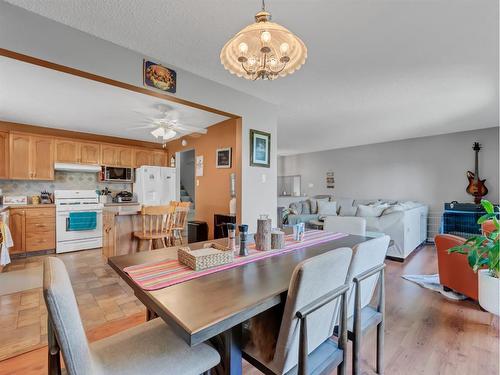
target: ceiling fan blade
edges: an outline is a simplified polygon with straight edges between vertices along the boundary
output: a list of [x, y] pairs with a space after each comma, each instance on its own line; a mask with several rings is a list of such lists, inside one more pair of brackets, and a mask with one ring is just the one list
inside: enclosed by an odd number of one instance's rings
[[206, 134], [207, 132], [208, 131], [204, 128], [200, 128], [192, 126], [181, 124], [179, 124], [175, 126], [175, 128], [181, 130], [181, 131], [194, 132], [202, 134]]
[[156, 128], [156, 126], [152, 124], [148, 124], [150, 125], [146, 125], [137, 127], [128, 128], [125, 130], [130, 131], [136, 130], [151, 129]]

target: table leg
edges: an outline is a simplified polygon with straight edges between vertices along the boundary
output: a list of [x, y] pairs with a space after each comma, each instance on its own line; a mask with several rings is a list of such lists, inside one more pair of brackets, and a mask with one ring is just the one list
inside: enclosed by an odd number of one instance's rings
[[221, 355], [221, 362], [212, 372], [217, 375], [242, 375], [242, 356], [241, 352], [242, 332], [242, 325], [238, 325], [211, 339], [212, 343]]

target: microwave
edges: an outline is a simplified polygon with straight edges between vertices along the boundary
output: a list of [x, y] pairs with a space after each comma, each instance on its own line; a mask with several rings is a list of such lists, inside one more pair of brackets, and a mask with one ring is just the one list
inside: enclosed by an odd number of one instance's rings
[[133, 169], [124, 167], [113, 167], [103, 166], [103, 181], [111, 182], [115, 182], [132, 183], [133, 181]]

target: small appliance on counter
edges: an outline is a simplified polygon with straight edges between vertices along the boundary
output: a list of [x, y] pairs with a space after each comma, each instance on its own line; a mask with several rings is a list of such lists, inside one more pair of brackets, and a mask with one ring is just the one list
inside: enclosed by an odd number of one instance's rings
[[49, 204], [53, 203], [52, 194], [47, 191], [42, 191], [40, 194], [40, 203], [43, 204]]
[[126, 191], [122, 191], [118, 193], [112, 198], [113, 203], [137, 203], [137, 197], [131, 192]]

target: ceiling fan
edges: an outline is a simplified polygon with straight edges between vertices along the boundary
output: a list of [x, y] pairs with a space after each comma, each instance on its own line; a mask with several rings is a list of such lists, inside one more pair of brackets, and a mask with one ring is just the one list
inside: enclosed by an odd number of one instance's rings
[[207, 130], [205, 129], [183, 124], [181, 123], [166, 111], [162, 111], [162, 116], [155, 118], [149, 118], [144, 121], [146, 125], [129, 129], [129, 130], [152, 129], [150, 133], [152, 135], [157, 139], [160, 139], [164, 142], [178, 136], [194, 134], [206, 134]]

